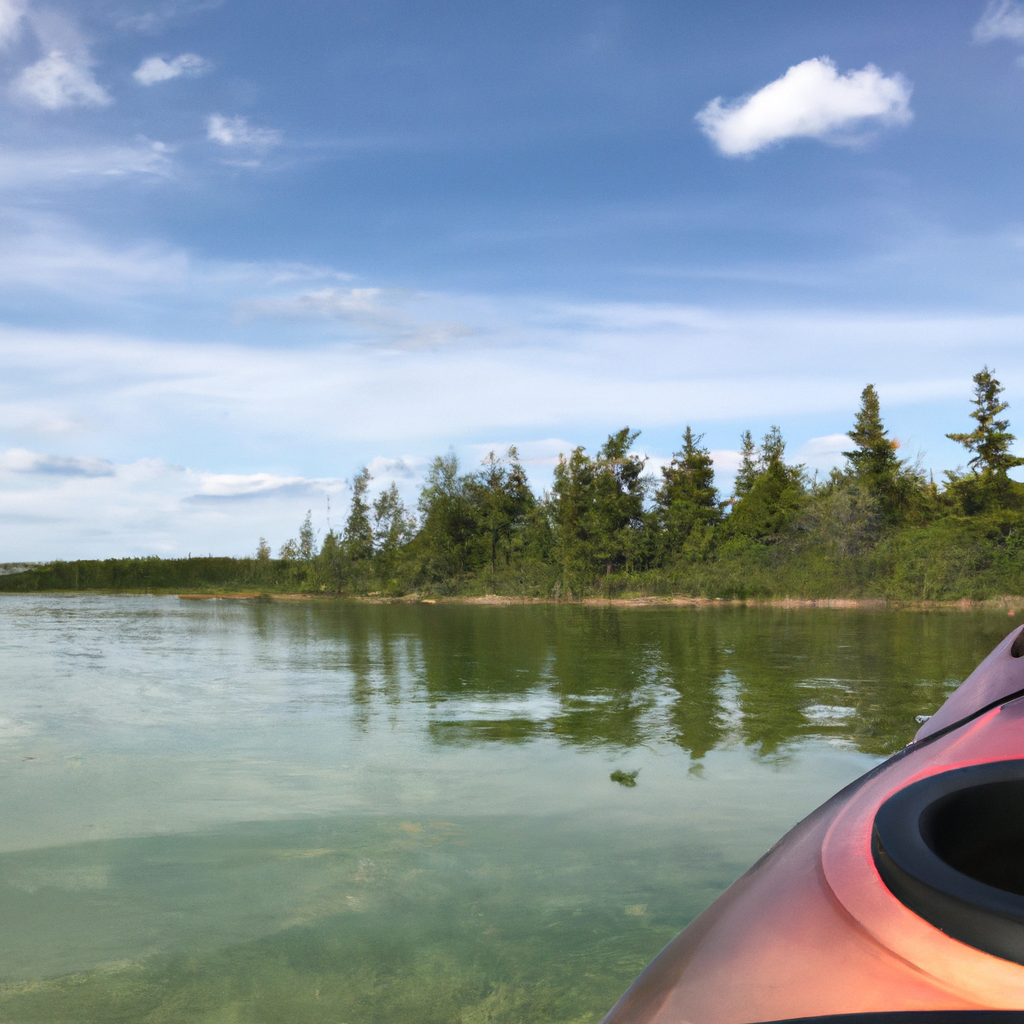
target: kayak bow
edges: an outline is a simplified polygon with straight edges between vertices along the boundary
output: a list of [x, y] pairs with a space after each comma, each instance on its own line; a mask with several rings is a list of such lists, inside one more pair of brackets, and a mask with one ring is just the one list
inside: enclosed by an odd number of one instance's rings
[[1012, 632], [922, 727], [907, 747], [840, 792], [802, 821], [668, 945], [625, 993], [601, 1024], [751, 1024], [799, 1019], [857, 1024], [973, 1024], [1024, 1018], [1024, 629]]

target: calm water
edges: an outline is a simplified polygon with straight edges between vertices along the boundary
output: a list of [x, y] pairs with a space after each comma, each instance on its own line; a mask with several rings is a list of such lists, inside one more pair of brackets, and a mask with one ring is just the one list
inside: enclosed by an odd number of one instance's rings
[[[77, 596], [0, 598], [0, 1020], [14, 1022], [448, 1022], [596, 1022], [651, 957], [800, 817], [912, 737], [916, 715], [930, 713], [1014, 623], [999, 614], [542, 607], [366, 606]], [[633, 787], [610, 780], [614, 772], [637, 773]]]

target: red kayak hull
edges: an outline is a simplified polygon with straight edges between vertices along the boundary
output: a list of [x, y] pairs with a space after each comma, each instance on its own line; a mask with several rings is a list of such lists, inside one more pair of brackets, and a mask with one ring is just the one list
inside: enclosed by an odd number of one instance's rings
[[826, 1015], [901, 1011], [1024, 1010], [1024, 965], [955, 938], [898, 899], [881, 875], [873, 842], [876, 817], [885, 802], [919, 781], [967, 767], [1020, 760], [1024, 769], [1024, 660], [1013, 650], [1018, 633], [1011, 634], [924, 727], [910, 746], [832, 798], [804, 820], [664, 949], [606, 1017], [603, 1024], [744, 1024]]

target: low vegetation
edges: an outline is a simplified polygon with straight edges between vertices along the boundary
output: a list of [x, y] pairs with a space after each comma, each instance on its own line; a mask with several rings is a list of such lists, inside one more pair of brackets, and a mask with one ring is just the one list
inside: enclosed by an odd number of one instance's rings
[[900, 454], [884, 425], [875, 388], [865, 387], [844, 466], [821, 479], [786, 461], [786, 443], [776, 426], [757, 444], [749, 431], [742, 436], [742, 460], [732, 495], [725, 498], [715, 489], [711, 453], [688, 425], [678, 451], [656, 479], [633, 449], [639, 433], [627, 427], [611, 435], [594, 456], [579, 447], [559, 460], [549, 492], [533, 493], [514, 446], [501, 458], [492, 453], [478, 470], [463, 472], [454, 453], [435, 458], [413, 512], [404, 505], [394, 484], [371, 501], [369, 471], [356, 475], [345, 528], [318, 541], [308, 513], [297, 538], [283, 545], [276, 559], [263, 539], [254, 558], [158, 559], [61, 562], [0, 577], [0, 590], [121, 590], [302, 592], [329, 595], [370, 596], [499, 594], [563, 599], [676, 594], [725, 598], [836, 597], [918, 600], [980, 599], [1024, 592], [1024, 486], [1008, 476], [1024, 459], [1014, 455], [1000, 383], [987, 368], [974, 376], [973, 429], [947, 435], [965, 447], [969, 461], [937, 482]]

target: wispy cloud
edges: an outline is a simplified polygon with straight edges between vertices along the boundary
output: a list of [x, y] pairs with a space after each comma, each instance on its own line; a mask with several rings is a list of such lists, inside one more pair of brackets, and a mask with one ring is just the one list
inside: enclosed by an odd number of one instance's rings
[[1011, 0], [990, 0], [981, 18], [974, 27], [973, 36], [975, 42], [984, 44], [1000, 39], [1006, 39], [1017, 42], [1024, 42], [1024, 6]]
[[157, 56], [145, 59], [132, 75], [140, 85], [148, 86], [180, 77], [198, 77], [210, 71], [213, 65], [205, 59], [193, 53], [185, 53], [169, 61]]
[[170, 22], [183, 20], [202, 12], [215, 9], [223, 5], [224, 0], [166, 0], [161, 3], [148, 3], [146, 11], [126, 13], [122, 10], [114, 18], [115, 23], [119, 28], [132, 30], [142, 33], [157, 33]]
[[289, 319], [334, 321], [353, 325], [371, 332], [374, 337], [381, 338], [406, 347], [443, 344], [454, 339], [474, 336], [478, 331], [462, 322], [420, 322], [398, 306], [398, 302], [407, 297], [406, 293], [371, 287], [345, 289], [331, 287], [301, 293], [296, 295], [253, 300], [240, 306], [239, 311], [244, 318], [256, 316]]
[[149, 175], [166, 176], [171, 172], [170, 147], [161, 142], [142, 139], [131, 145], [125, 145], [25, 150], [0, 149], [0, 189], [35, 188], [52, 183], [64, 183], [75, 180], [86, 181], [107, 178], [118, 178], [130, 175]]
[[901, 75], [886, 76], [871, 63], [861, 70], [839, 74], [834, 63], [827, 57], [811, 59], [790, 67], [784, 75], [751, 95], [729, 103], [717, 97], [695, 116], [702, 130], [723, 154], [729, 156], [748, 155], [790, 138], [804, 137], [843, 142], [841, 134], [871, 119], [886, 126], [907, 124], [913, 117], [909, 105], [911, 87]]
[[220, 498], [245, 498], [264, 495], [285, 490], [305, 490], [312, 486], [322, 487], [333, 484], [337, 488], [338, 481], [313, 481], [297, 476], [281, 476], [267, 473], [245, 474], [222, 474], [203, 472], [198, 475], [199, 487], [194, 497], [215, 499]]
[[31, 551], [36, 559], [162, 554], [175, 556], [203, 552], [252, 554], [260, 535], [268, 536], [275, 546], [296, 533], [306, 509], [312, 508], [318, 529], [325, 522], [328, 497], [333, 507], [342, 513], [346, 488], [345, 481], [258, 473], [249, 475], [223, 474], [181, 466], [150, 458], [124, 463], [78, 456], [54, 456], [23, 449], [9, 449], [0, 453], [0, 561], [18, 551]]
[[105, 459], [74, 456], [63, 456], [36, 453], [26, 449], [14, 448], [0, 454], [0, 469], [17, 473], [88, 477], [100, 477], [113, 476], [115, 472], [114, 464]]
[[281, 133], [274, 129], [252, 126], [244, 116], [228, 117], [218, 114], [211, 114], [207, 119], [207, 139], [227, 147], [237, 147], [261, 150], [278, 145], [281, 141]]
[[25, 11], [25, 4], [19, 0], [0, 0], [0, 46], [4, 46], [17, 37], [22, 17]]
[[44, 58], [24, 69], [13, 83], [13, 91], [17, 95], [50, 110], [58, 110], [75, 106], [105, 106], [111, 104], [112, 99], [105, 89], [96, 81], [88, 64], [79, 59], [73, 59], [60, 50], [53, 50]]

